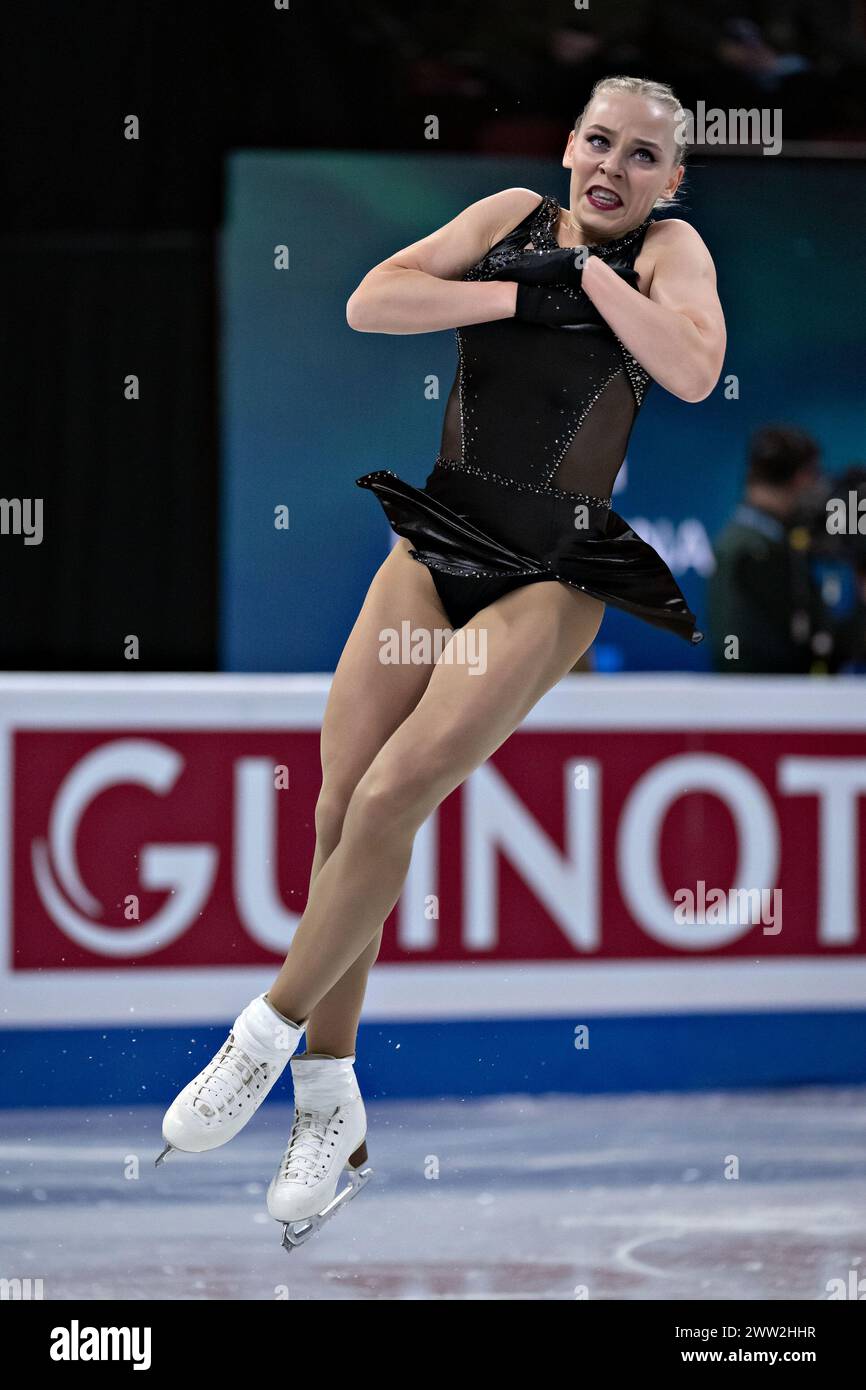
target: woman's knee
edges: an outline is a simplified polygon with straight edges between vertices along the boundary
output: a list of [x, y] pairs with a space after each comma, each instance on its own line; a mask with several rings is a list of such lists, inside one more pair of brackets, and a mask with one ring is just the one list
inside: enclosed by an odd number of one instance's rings
[[359, 782], [350, 800], [345, 820], [346, 828], [371, 836], [397, 835], [401, 832], [413, 833], [434, 809], [444, 792], [440, 790], [443, 771], [436, 762], [425, 758], [413, 760], [412, 767], [401, 766], [395, 758], [373, 765]]
[[424, 757], [413, 757], [411, 767], [407, 768], [404, 761], [392, 756], [378, 755], [362, 775], [344, 776], [326, 770], [315, 810], [315, 823], [317, 840], [334, 846], [342, 837], [343, 831], [350, 817], [355, 825], [362, 825], [372, 830], [379, 826], [384, 831], [406, 819], [411, 820], [413, 809], [429, 799], [432, 785], [441, 771], [444, 758], [439, 757], [435, 749], [430, 749]]
[[314, 820], [317, 838], [323, 841], [335, 844], [339, 841], [347, 810], [355, 788], [355, 784], [326, 777], [322, 785], [315, 807]]

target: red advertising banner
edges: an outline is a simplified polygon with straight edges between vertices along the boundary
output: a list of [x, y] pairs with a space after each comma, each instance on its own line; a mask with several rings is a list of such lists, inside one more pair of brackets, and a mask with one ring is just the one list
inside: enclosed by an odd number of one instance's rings
[[[863, 956], [864, 946], [866, 732], [808, 728], [591, 728], [522, 729], [443, 804], [419, 834], [410, 878], [383, 942], [380, 962], [539, 961]], [[306, 901], [314, 843], [313, 814], [320, 781], [317, 729], [173, 727], [161, 722], [151, 727], [12, 728], [8, 804], [10, 850], [12, 971], [258, 965], [280, 959]]]

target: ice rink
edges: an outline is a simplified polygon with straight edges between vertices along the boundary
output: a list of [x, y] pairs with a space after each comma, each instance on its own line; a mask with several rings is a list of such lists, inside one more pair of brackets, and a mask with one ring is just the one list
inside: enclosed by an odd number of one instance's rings
[[322, 1300], [826, 1299], [830, 1279], [849, 1285], [866, 1274], [866, 1089], [812, 1089], [780, 1092], [608, 1097], [512, 1097], [470, 1102], [368, 1104], [368, 1145], [375, 1176], [356, 1200], [301, 1249], [287, 1255], [280, 1247], [281, 1228], [265, 1212], [265, 1193], [292, 1122], [288, 1106], [267, 1103], [246, 1131], [225, 1148], [199, 1158], [175, 1154], [157, 1171], [162, 1110], [5, 1112], [2, 1119], [3, 1277], [42, 1279], [45, 1299]]

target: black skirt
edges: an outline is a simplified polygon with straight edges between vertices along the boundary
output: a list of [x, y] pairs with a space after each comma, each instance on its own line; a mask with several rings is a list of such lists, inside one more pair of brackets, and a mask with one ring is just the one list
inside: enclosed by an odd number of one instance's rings
[[703, 637], [670, 570], [658, 554], [603, 499], [476, 474], [438, 461], [422, 490], [408, 484], [390, 470], [377, 470], [356, 479], [357, 485], [375, 492], [394, 531], [412, 542], [412, 556], [429, 569], [452, 626], [461, 627], [491, 601], [517, 587], [542, 580], [558, 580], [696, 644]]

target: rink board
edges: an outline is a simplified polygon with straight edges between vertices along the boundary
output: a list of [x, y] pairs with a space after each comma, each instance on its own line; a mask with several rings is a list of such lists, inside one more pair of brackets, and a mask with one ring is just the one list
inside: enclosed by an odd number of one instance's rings
[[[437, 810], [418, 835], [407, 885], [390, 919], [369, 988], [358, 1049], [369, 1095], [416, 1096], [736, 1087], [866, 1081], [863, 798], [866, 793], [866, 704], [858, 681], [571, 676], [545, 698], [508, 742]], [[243, 1002], [268, 986], [305, 905], [319, 777], [318, 734], [328, 686], [327, 677], [23, 676], [0, 678], [0, 985], [5, 1059], [0, 1104], [159, 1102], [189, 1074], [191, 1057], [207, 1060]], [[750, 895], [755, 918], [744, 918], [736, 889]]]

